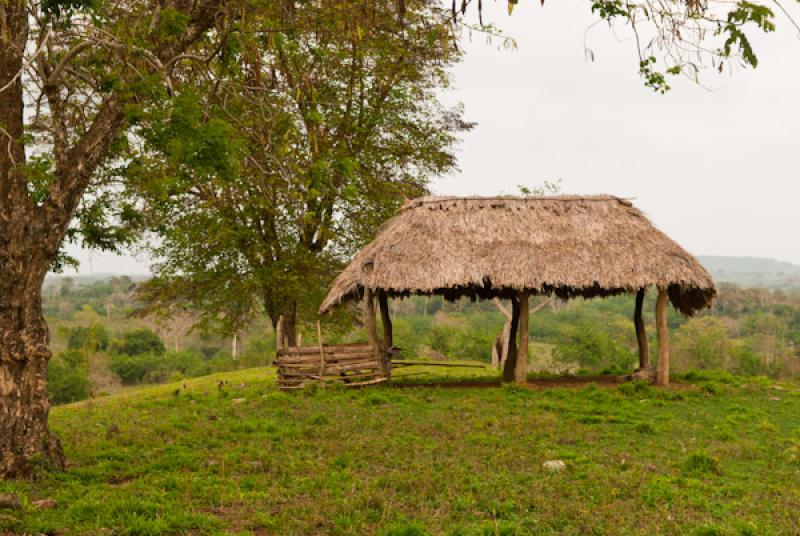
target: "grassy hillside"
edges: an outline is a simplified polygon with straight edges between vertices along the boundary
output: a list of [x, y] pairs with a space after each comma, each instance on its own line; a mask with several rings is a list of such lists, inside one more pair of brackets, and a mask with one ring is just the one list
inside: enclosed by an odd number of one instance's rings
[[[287, 394], [275, 390], [272, 368], [232, 372], [178, 383], [138, 389], [54, 409], [51, 423], [63, 439], [70, 461], [69, 471], [31, 483], [0, 483], [0, 493], [17, 492], [23, 498], [23, 510], [0, 512], [0, 532], [63, 534], [552, 534], [796, 534], [800, 520], [800, 387], [719, 376], [660, 390], [637, 384], [530, 389], [493, 386], [494, 374], [486, 369], [452, 369], [441, 379], [453, 382], [469, 378], [474, 386], [412, 386], [433, 377], [419, 374], [393, 385], [360, 390], [317, 390]], [[30, 502], [44, 497], [58, 500], [56, 510], [35, 510]], [[544, 471], [542, 462], [563, 459], [567, 469], [559, 474]]]

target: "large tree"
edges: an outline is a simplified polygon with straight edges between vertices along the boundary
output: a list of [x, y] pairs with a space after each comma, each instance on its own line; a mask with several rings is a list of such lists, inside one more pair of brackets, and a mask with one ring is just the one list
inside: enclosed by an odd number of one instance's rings
[[64, 465], [60, 442], [47, 430], [48, 402], [46, 390], [46, 368], [50, 356], [48, 332], [41, 310], [41, 288], [47, 271], [59, 262], [62, 243], [75, 229], [73, 220], [83, 201], [86, 239], [99, 246], [108, 246], [114, 235], [104, 234], [93, 215], [92, 203], [84, 197], [110, 154], [126, 141], [122, 133], [135, 117], [135, 110], [149, 99], [166, 97], [173, 82], [171, 70], [198, 43], [209, 38], [209, 30], [226, 17], [218, 0], [103, 3], [91, 0], [42, 1], [4, 0], [0, 2], [0, 478], [30, 475], [37, 460], [57, 468]]
[[[460, 109], [442, 107], [436, 93], [448, 84], [447, 67], [460, 58], [449, 12], [427, 2], [406, 1], [402, 13], [394, 0], [368, 3], [342, 1], [334, 10], [295, 12], [289, 24], [298, 31], [273, 34], [268, 40], [239, 38], [236, 52], [212, 75], [195, 76], [207, 82], [201, 93], [189, 92], [153, 116], [153, 124], [142, 129], [143, 150], [126, 169], [135, 179], [129, 181], [141, 201], [145, 222], [157, 235], [155, 278], [146, 285], [143, 294], [153, 306], [188, 301], [208, 319], [233, 333], [256, 311], [266, 311], [275, 327], [281, 317], [286, 344], [295, 344], [297, 315], [308, 317], [316, 312], [324, 288], [342, 257], [350, 256], [405, 199], [423, 194], [430, 176], [453, 170], [455, 133], [470, 126], [461, 119]], [[353, 22], [359, 19], [370, 21], [367, 27]], [[226, 71], [225, 81], [220, 83], [220, 70]]]

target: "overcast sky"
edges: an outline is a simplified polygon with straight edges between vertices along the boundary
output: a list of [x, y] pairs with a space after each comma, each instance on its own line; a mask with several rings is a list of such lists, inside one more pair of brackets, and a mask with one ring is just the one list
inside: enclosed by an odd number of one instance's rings
[[[658, 95], [642, 85], [635, 48], [622, 30], [615, 35], [605, 26], [595, 26], [587, 36], [596, 61], [586, 60], [583, 34], [594, 20], [588, 1], [548, 0], [543, 8], [531, 0], [523, 0], [508, 18], [504, 0], [486, 3], [487, 17], [517, 41], [517, 50], [498, 49], [498, 39], [488, 44], [485, 35], [464, 33], [465, 60], [453, 70], [455, 88], [444, 97], [449, 102], [463, 102], [467, 119], [479, 123], [458, 148], [461, 173], [434, 181], [434, 193], [451, 195], [517, 193], [517, 185], [536, 186], [547, 180], [560, 179], [564, 193], [607, 193], [631, 198], [664, 231], [695, 255], [763, 256], [800, 263], [800, 37], [781, 19], [778, 32], [756, 40], [760, 67], [715, 77], [710, 71], [703, 81], [712, 91], [688, 82], [674, 84], [668, 95]], [[147, 260], [73, 251], [83, 262], [80, 272], [146, 273]]]

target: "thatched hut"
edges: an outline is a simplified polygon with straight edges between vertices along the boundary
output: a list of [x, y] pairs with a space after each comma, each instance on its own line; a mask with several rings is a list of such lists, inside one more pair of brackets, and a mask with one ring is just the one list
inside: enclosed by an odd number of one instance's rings
[[[642, 307], [645, 291], [651, 287], [657, 288], [656, 324], [658, 335], [658, 361], [654, 374], [659, 384], [668, 384], [668, 358], [666, 312], [667, 299], [686, 316], [710, 305], [716, 293], [712, 278], [694, 257], [659, 230], [627, 200], [609, 196], [500, 197], [427, 197], [411, 200], [381, 227], [376, 237], [352, 261], [335, 280], [319, 311], [324, 312], [346, 301], [364, 299], [369, 340], [376, 352], [385, 352], [393, 344], [387, 299], [412, 295], [441, 295], [450, 300], [466, 296], [485, 299], [498, 298], [511, 300], [513, 313], [509, 345], [512, 351], [503, 374], [506, 380], [524, 381], [527, 370], [528, 295], [553, 295], [563, 298], [609, 296], [624, 293], [636, 293], [634, 322], [639, 342], [640, 369], [650, 370]], [[377, 336], [374, 299], [378, 301], [383, 323], [383, 341]], [[517, 352], [516, 333], [521, 323], [519, 346]]]

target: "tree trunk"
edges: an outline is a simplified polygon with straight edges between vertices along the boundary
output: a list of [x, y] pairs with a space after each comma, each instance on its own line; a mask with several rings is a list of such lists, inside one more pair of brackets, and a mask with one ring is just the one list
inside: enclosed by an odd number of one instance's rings
[[512, 316], [507, 343], [506, 344], [507, 357], [503, 369], [503, 382], [514, 382], [516, 369], [517, 353], [516, 339], [520, 315], [520, 306], [516, 297], [511, 299], [512, 305]]
[[265, 297], [265, 304], [274, 330], [275, 336], [276, 351], [289, 347], [293, 347], [298, 345], [297, 331], [296, 327], [297, 317], [297, 303], [293, 302], [278, 310], [272, 309], [273, 303], [269, 298]]
[[527, 291], [521, 291], [519, 297], [520, 321], [519, 319], [520, 338], [515, 367], [515, 375], [514, 377], [515, 383], [522, 384], [526, 383], [527, 379], [528, 347], [529, 311], [529, 297]]
[[[49, 406], [47, 391], [47, 367], [51, 354], [48, 347], [49, 337], [41, 309], [40, 283], [29, 277], [18, 285], [9, 285], [7, 279], [0, 287], [0, 393], [0, 475], [0, 479], [30, 477], [38, 467], [50, 469], [64, 469], [64, 458], [60, 441], [49, 432], [47, 425]], [[2, 277], [9, 274], [3, 269]]]
[[28, 22], [26, 2], [1, 2], [0, 10], [0, 89], [0, 132], [0, 479], [30, 477], [39, 465], [60, 469], [65, 465], [60, 442], [47, 428], [49, 408], [46, 385], [47, 365], [50, 357], [48, 331], [41, 311], [41, 286], [52, 259], [49, 248], [43, 246], [42, 235], [53, 230], [42, 228], [37, 219], [39, 209], [29, 196], [25, 169], [26, 159], [24, 142], [23, 91], [20, 74], [23, 63], [23, 54], [28, 38]]
[[669, 386], [669, 362], [668, 339], [668, 330], [666, 318], [666, 313], [667, 291], [663, 288], [658, 288], [658, 297], [656, 307], [656, 319], [658, 350], [658, 360], [656, 374], [656, 384], [660, 386]]
[[649, 365], [649, 353], [648, 342], [645, 325], [643, 320], [642, 311], [645, 294], [646, 290], [643, 288], [638, 290], [636, 296], [634, 316], [634, 321], [638, 345], [639, 365], [639, 370], [646, 369]]

